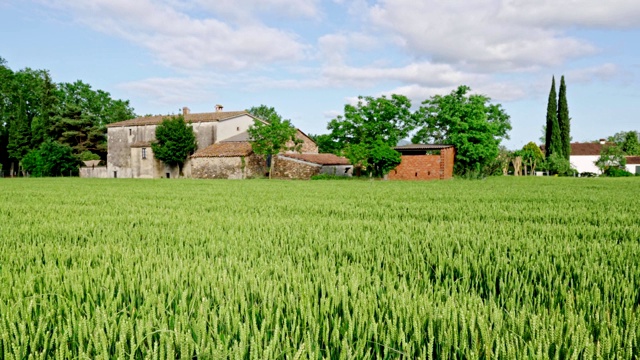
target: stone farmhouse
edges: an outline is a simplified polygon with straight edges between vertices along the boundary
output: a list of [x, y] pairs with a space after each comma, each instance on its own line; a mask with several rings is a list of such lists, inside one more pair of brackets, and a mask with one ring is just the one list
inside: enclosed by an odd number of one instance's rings
[[[186, 121], [192, 128], [198, 144], [197, 150], [183, 165], [183, 176], [191, 178], [208, 178], [241, 179], [268, 175], [268, 168], [265, 159], [253, 153], [247, 130], [257, 119], [245, 111], [223, 111], [222, 106], [218, 105], [215, 112], [205, 113], [191, 113], [187, 107], [183, 108], [183, 115]], [[175, 178], [180, 176], [178, 167], [171, 167], [154, 158], [151, 142], [155, 140], [156, 128], [166, 116], [158, 115], [137, 118], [107, 125], [108, 153], [106, 167], [89, 166], [81, 168], [80, 177], [123, 178]], [[334, 173], [338, 175], [351, 176], [352, 168], [347, 159], [330, 154], [318, 154], [318, 146], [306, 134], [298, 129], [296, 137], [302, 141], [301, 153], [279, 155], [276, 159], [267, 159], [274, 162], [274, 176], [281, 178], [307, 178], [320, 173]]]

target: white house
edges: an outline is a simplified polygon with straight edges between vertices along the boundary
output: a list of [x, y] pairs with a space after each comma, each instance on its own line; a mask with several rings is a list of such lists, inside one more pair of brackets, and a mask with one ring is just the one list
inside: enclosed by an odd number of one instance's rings
[[590, 172], [591, 173], [600, 174], [601, 172], [599, 168], [595, 164], [599, 157], [603, 146], [605, 145], [604, 140], [596, 143], [571, 143], [571, 147], [570, 162], [572, 167], [576, 169], [578, 173]]
[[632, 173], [633, 174], [640, 174], [640, 156], [627, 156], [626, 159], [627, 160], [626, 165], [626, 170]]

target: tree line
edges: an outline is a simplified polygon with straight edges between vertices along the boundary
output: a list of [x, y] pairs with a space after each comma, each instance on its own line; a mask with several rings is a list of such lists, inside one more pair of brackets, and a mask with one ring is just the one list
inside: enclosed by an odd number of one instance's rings
[[412, 112], [412, 103], [406, 96], [395, 94], [390, 96], [370, 97], [359, 97], [356, 105], [348, 104], [344, 105], [344, 114], [330, 121], [327, 127], [329, 134], [312, 135], [321, 152], [329, 152], [344, 156], [370, 176], [382, 176], [390, 171], [400, 163], [400, 154], [393, 149], [401, 140], [410, 138], [412, 143], [447, 144], [456, 148], [454, 174], [461, 176], [483, 176], [496, 174], [502, 170], [498, 158], [501, 140], [508, 139], [508, 133], [511, 128], [510, 117], [499, 104], [492, 104], [490, 98], [484, 95], [471, 93], [471, 88], [462, 85], [447, 95], [436, 95], [424, 101], [418, 109]]
[[77, 175], [79, 160], [106, 160], [107, 153], [106, 124], [134, 118], [135, 114], [128, 100], [113, 99], [109, 93], [101, 90], [95, 90], [89, 85], [79, 80], [72, 83], [54, 83], [48, 70], [36, 70], [29, 68], [13, 71], [4, 58], [0, 57], [0, 168], [5, 175], [28, 174], [42, 176]]

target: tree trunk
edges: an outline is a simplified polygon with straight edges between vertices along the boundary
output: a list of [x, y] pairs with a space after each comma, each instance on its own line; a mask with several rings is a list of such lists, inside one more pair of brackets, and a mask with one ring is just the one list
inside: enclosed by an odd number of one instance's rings
[[271, 155], [271, 158], [269, 170], [269, 179], [272, 179], [272, 174], [275, 160], [275, 156]]

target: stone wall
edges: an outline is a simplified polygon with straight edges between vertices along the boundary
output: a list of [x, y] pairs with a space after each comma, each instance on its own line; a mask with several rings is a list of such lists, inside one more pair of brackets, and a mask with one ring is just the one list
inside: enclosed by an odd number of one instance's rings
[[325, 165], [321, 167], [320, 174], [325, 174], [337, 176], [350, 177], [353, 175], [353, 170], [354, 166], [352, 165]]
[[191, 177], [203, 179], [241, 179], [264, 176], [266, 172], [264, 160], [258, 156], [250, 155], [251, 156], [225, 157], [205, 157], [191, 158], [190, 163]]
[[319, 174], [322, 167], [321, 165], [311, 163], [295, 159], [287, 158], [278, 156], [275, 160], [272, 177], [287, 179], [310, 179], [311, 176]]
[[105, 166], [102, 166], [98, 167], [81, 167], [79, 172], [79, 176], [82, 178], [107, 178], [107, 167]]

